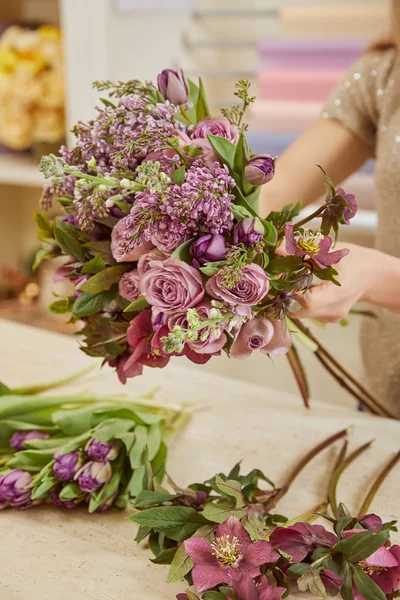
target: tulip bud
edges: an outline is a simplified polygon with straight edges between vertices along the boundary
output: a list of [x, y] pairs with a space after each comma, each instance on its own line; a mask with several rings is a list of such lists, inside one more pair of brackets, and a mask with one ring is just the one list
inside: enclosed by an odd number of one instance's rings
[[79, 472], [75, 476], [75, 480], [76, 478], [82, 491], [90, 493], [96, 490], [111, 479], [112, 475], [112, 471], [110, 463], [107, 461], [96, 462], [98, 461], [90, 461], [83, 466]]
[[24, 442], [26, 441], [40, 439], [48, 439], [50, 436], [42, 431], [36, 430], [29, 431], [18, 431], [14, 433], [10, 440], [10, 446], [18, 450], [24, 450]]
[[193, 258], [193, 265], [197, 268], [209, 262], [220, 261], [226, 259], [226, 242], [224, 236], [220, 234], [210, 235], [212, 234], [206, 234], [194, 241], [190, 248], [190, 253]]
[[234, 231], [234, 243], [239, 244], [241, 243], [249, 247], [253, 246], [260, 242], [263, 238], [264, 234], [264, 228], [261, 222], [258, 218], [254, 217], [249, 217], [244, 219], [235, 226]]
[[13, 507], [26, 505], [30, 503], [30, 499], [31, 489], [27, 487], [32, 482], [32, 478], [30, 474], [20, 469], [14, 469], [0, 478], [0, 501], [3, 508], [8, 504]]
[[99, 461], [108, 460], [113, 461], [118, 455], [118, 444], [115, 442], [111, 442], [107, 443], [98, 441], [94, 438], [91, 438], [86, 446], [85, 450], [89, 457], [95, 461]]
[[157, 80], [158, 88], [163, 97], [168, 100], [173, 104], [178, 105], [184, 104], [188, 101], [189, 89], [183, 70], [180, 71], [180, 75], [178, 72], [171, 69], [165, 69], [158, 75]]
[[53, 468], [54, 475], [61, 481], [69, 481], [73, 479], [75, 475], [82, 465], [83, 461], [79, 452], [78, 451], [61, 454], [57, 451], [54, 457], [55, 461]]
[[80, 504], [84, 500], [85, 496], [83, 495], [79, 497], [64, 501], [60, 499], [60, 493], [62, 488], [58, 487], [53, 489], [50, 493], [50, 498], [54, 505], [61, 508], [70, 509], [74, 508]]
[[247, 181], [254, 186], [260, 186], [268, 182], [273, 178], [275, 169], [275, 159], [266, 154], [260, 154], [252, 157], [245, 168], [244, 174]]
[[99, 506], [97, 508], [94, 512], [98, 513], [102, 513], [107, 511], [110, 507], [111, 508], [117, 496], [118, 496], [119, 490], [117, 490], [112, 494]]

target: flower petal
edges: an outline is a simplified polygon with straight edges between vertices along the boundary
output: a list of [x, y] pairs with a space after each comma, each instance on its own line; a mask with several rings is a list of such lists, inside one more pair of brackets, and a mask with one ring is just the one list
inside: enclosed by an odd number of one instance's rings
[[259, 600], [259, 597], [256, 586], [253, 580], [249, 574], [245, 572], [238, 572], [233, 575], [232, 585], [238, 597], [242, 600]]
[[214, 556], [212, 547], [207, 541], [206, 539], [200, 536], [194, 536], [184, 541], [185, 550], [189, 557], [197, 564], [209, 564], [219, 566], [220, 564], [215, 556]]
[[321, 268], [324, 268], [336, 264], [343, 258], [349, 254], [349, 249], [342, 249], [336, 251], [324, 254], [320, 253], [312, 257], [315, 264]]
[[293, 231], [294, 225], [290, 222], [285, 224], [285, 238], [286, 244], [285, 248], [288, 255], [303, 255], [306, 253], [299, 251]]
[[228, 570], [223, 567], [219, 564], [215, 566], [207, 564], [197, 565], [194, 567], [191, 573], [194, 586], [197, 592], [201, 593], [212, 588], [221, 583], [230, 583], [230, 578]]
[[295, 530], [292, 528], [277, 528], [272, 533], [270, 537], [270, 542], [274, 548], [277, 548], [288, 554], [292, 557], [293, 562], [301, 562], [309, 553], [311, 549], [304, 536], [300, 532]]
[[368, 564], [374, 566], [390, 568], [394, 567], [399, 566], [399, 562], [395, 556], [394, 556], [390, 550], [383, 546], [368, 557], [365, 561]]
[[266, 563], [275, 563], [280, 557], [278, 553], [274, 550], [272, 545], [265, 541], [259, 541], [247, 545], [241, 549], [240, 568], [244, 568], [245, 570], [249, 570], [253, 568], [258, 567]]
[[[230, 536], [230, 540], [231, 538], [236, 537], [238, 541], [240, 546], [245, 546], [251, 543], [251, 539], [250, 536], [244, 527], [240, 522], [235, 516], [231, 516], [219, 526], [216, 531], [215, 537], [219, 538], [223, 536]], [[243, 549], [241, 547], [241, 552]]]
[[258, 595], [258, 600], [281, 600], [282, 596], [286, 591], [286, 589], [282, 587], [273, 587], [267, 580], [257, 587]]
[[273, 322], [274, 334], [271, 340], [267, 345], [260, 349], [261, 353], [265, 354], [278, 355], [282, 355], [287, 354], [292, 345], [292, 341], [291, 336], [287, 327], [284, 322], [278, 320]]

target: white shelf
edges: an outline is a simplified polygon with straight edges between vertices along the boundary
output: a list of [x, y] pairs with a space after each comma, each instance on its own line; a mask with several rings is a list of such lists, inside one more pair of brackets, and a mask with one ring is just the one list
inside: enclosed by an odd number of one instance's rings
[[0, 154], [0, 184], [6, 184], [22, 186], [42, 187], [45, 182], [43, 175], [39, 171], [39, 161], [30, 157], [14, 155]]

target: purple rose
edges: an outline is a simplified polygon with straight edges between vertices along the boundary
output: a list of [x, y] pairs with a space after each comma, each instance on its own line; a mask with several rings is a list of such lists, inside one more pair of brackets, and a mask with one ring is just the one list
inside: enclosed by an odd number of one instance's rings
[[239, 244], [241, 243], [249, 247], [253, 246], [260, 242], [263, 238], [264, 234], [264, 228], [261, 222], [258, 218], [253, 217], [249, 217], [244, 219], [235, 226], [234, 231], [234, 243]]
[[80, 487], [83, 492], [92, 493], [112, 478], [112, 471], [110, 463], [107, 461], [90, 461], [83, 466], [79, 472], [75, 475], [75, 479], [77, 479]]
[[241, 279], [230, 290], [222, 283], [223, 271], [220, 271], [208, 280], [206, 287], [208, 294], [215, 299], [221, 300], [229, 305], [253, 306], [257, 304], [265, 297], [269, 290], [269, 280], [262, 268], [258, 265], [254, 263], [243, 267]]
[[270, 321], [262, 317], [257, 317], [245, 323], [241, 328], [231, 347], [230, 354], [231, 358], [242, 360], [248, 358], [254, 350], [259, 350], [263, 353], [267, 354], [266, 349], [274, 334], [274, 327]]
[[148, 302], [154, 307], [168, 313], [193, 307], [200, 303], [204, 296], [204, 289], [201, 276], [197, 270], [176, 258], [169, 258], [163, 262], [159, 261], [153, 261], [151, 270], [144, 274], [141, 281], [141, 292]]
[[140, 258], [137, 265], [137, 269], [140, 276], [142, 276], [151, 268], [149, 264], [153, 261], [161, 261], [166, 259], [168, 256], [156, 248], [144, 254]]
[[125, 273], [122, 277], [119, 282], [119, 293], [122, 297], [131, 302], [139, 298], [140, 294], [140, 276], [137, 269], [132, 270], [132, 271]]
[[42, 431], [36, 430], [32, 430], [30, 431], [18, 431], [14, 433], [10, 440], [10, 446], [18, 450], [24, 450], [25, 447], [24, 444], [25, 441], [40, 439], [48, 439], [50, 436]]
[[220, 234], [206, 234], [197, 239], [191, 244], [190, 253], [193, 258], [193, 265], [197, 268], [209, 262], [220, 261], [226, 259], [226, 242], [224, 236]]
[[53, 467], [53, 471], [55, 476], [61, 481], [69, 481], [73, 479], [75, 475], [82, 465], [82, 459], [80, 454], [78, 451], [61, 454], [57, 451], [54, 457], [55, 461]]
[[234, 144], [238, 143], [239, 135], [239, 131], [237, 125], [232, 125], [226, 117], [220, 117], [214, 118], [210, 117], [206, 117], [196, 125], [193, 131], [192, 138], [197, 139], [201, 138], [206, 139], [209, 134], [226, 138]]
[[89, 457], [96, 461], [110, 460], [111, 461], [115, 459], [118, 455], [118, 444], [115, 442], [101, 442], [95, 439], [96, 438], [91, 438], [86, 446], [85, 450]]
[[131, 229], [131, 225], [128, 226], [129, 222], [125, 216], [124, 218], [120, 219], [113, 229], [111, 236], [111, 249], [114, 259], [118, 262], [133, 262], [138, 260], [142, 254], [153, 248], [153, 244], [150, 242], [144, 242], [143, 244], [132, 249], [129, 248], [130, 243], [129, 236], [129, 232]]
[[182, 232], [174, 231], [170, 230], [167, 223], [161, 221], [153, 231], [151, 236], [151, 240], [152, 244], [161, 251], [169, 255], [177, 249], [186, 239], [184, 233], [182, 236]]
[[275, 159], [266, 154], [260, 154], [252, 157], [245, 168], [245, 177], [248, 182], [254, 186], [260, 186], [268, 182], [273, 178], [275, 170]]
[[3, 507], [9, 504], [10, 506], [15, 507], [19, 506], [19, 507], [30, 504], [30, 499], [31, 489], [28, 487], [32, 481], [32, 477], [29, 473], [19, 469], [14, 469], [8, 473], [7, 473], [0, 478], [0, 502]]
[[165, 69], [158, 75], [157, 80], [158, 88], [162, 96], [173, 104], [178, 105], [184, 104], [188, 101], [189, 89], [183, 70], [181, 69], [180, 73], [171, 69]]

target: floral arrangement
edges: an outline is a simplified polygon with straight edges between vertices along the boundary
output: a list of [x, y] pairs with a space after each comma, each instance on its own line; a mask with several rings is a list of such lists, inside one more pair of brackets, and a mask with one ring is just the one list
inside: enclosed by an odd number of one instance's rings
[[[78, 140], [72, 149], [61, 148], [61, 156], [49, 155], [41, 160], [41, 171], [52, 181], [44, 189], [41, 206], [48, 207], [57, 199], [68, 215], [51, 221], [38, 214], [39, 238], [43, 243], [34, 265], [63, 254], [69, 258], [55, 277], [72, 282], [71, 295], [56, 300], [50, 307], [53, 312], [70, 314], [73, 321], [84, 321], [82, 351], [115, 367], [121, 382], [141, 374], [144, 367], [164, 368], [172, 356], [180, 356], [202, 365], [223, 351], [231, 358], [241, 360], [258, 351], [268, 356], [287, 354], [306, 403], [309, 395], [299, 357], [292, 343], [292, 333], [311, 347], [341, 384], [344, 372], [336, 373], [332, 358], [302, 330], [302, 325], [286, 319], [300, 292], [306, 292], [315, 277], [337, 283], [335, 266], [349, 251], [332, 249], [331, 232], [336, 235], [340, 225], [349, 224], [357, 210], [354, 196], [336, 188], [326, 176], [327, 197], [323, 205], [309, 217], [296, 221], [301, 203], [261, 218], [255, 209], [260, 188], [274, 177], [275, 161], [269, 154], [253, 155], [246, 142], [244, 113], [254, 98], [249, 95], [249, 82], [239, 81], [235, 94], [240, 102], [216, 117], [210, 116], [203, 83], [195, 84], [180, 73], [167, 69], [158, 76], [157, 87], [149, 82], [96, 82], [95, 88], [109, 92], [94, 120], [76, 125], [73, 131]], [[377, 414], [393, 416], [348, 375], [353, 393]], [[320, 217], [320, 228], [310, 229], [307, 222]]]
[[[193, 484], [184, 490], [169, 480], [171, 491], [156, 484], [141, 492], [135, 502], [137, 511], [130, 519], [139, 525], [137, 542], [147, 539], [155, 558], [151, 561], [156, 564], [170, 564], [168, 582], [178, 581], [184, 577], [192, 588], [177, 596], [177, 600], [279, 600], [295, 590], [310, 591], [314, 597], [340, 596], [345, 600], [381, 600], [397, 597], [400, 589], [400, 546], [390, 544], [390, 532], [397, 531], [394, 520], [385, 524], [378, 515], [368, 512], [369, 506], [383, 481], [400, 459], [400, 453], [393, 457], [372, 485], [358, 514], [354, 516], [335, 497], [340, 474], [372, 444], [367, 443], [346, 456], [348, 431], [341, 431], [320, 444], [299, 461], [283, 484], [278, 488], [259, 470], [255, 469], [246, 475], [242, 475], [238, 464], [228, 475], [220, 474], [202, 484]], [[282, 515], [275, 513], [274, 509], [306, 464], [324, 449], [340, 439], [344, 441], [330, 478], [327, 497], [318, 506], [290, 521]], [[330, 529], [312, 522], [320, 515], [330, 523]], [[268, 489], [262, 489], [261, 482], [268, 485]], [[332, 517], [326, 512], [330, 505]]]
[[12, 390], [0, 382], [0, 508], [15, 507], [26, 508], [45, 503], [68, 509], [87, 502], [89, 513], [103, 512], [112, 506], [123, 508], [147, 486], [150, 479], [162, 483], [167, 453], [167, 444], [175, 432], [186, 423], [189, 414], [178, 407], [161, 407], [149, 401], [150, 397], [130, 398], [36, 395], [40, 392], [58, 387], [84, 374], [87, 370], [70, 378], [48, 384]]
[[16, 26], [10, 26], [0, 38], [0, 143], [14, 150], [24, 150], [39, 142], [60, 143], [64, 136], [64, 86], [61, 35], [59, 29], [51, 26], [43, 26], [33, 29]]

